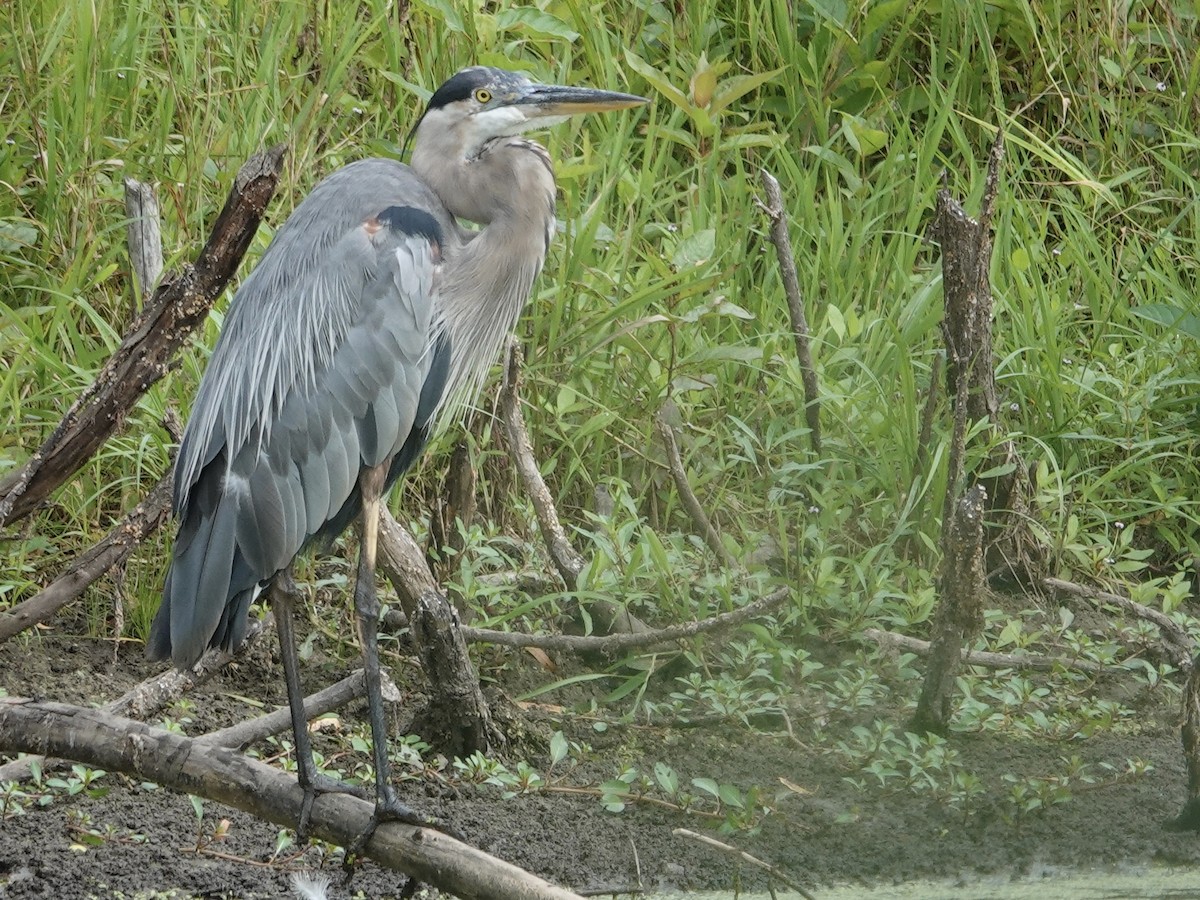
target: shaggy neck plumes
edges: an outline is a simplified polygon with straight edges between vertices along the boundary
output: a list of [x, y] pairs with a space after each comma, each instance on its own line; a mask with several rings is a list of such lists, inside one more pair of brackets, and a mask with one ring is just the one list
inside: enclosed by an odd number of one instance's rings
[[442, 197], [460, 198], [455, 205], [446, 204], [453, 215], [485, 226], [477, 234], [445, 256], [438, 294], [441, 326], [451, 345], [451, 378], [444, 395], [443, 412], [453, 414], [462, 403], [471, 403], [514, 328], [544, 261], [555, 226], [555, 185], [550, 159], [542, 146], [522, 138], [508, 137], [487, 142], [473, 158], [436, 159], [437, 148], [416, 147], [412, 167]]

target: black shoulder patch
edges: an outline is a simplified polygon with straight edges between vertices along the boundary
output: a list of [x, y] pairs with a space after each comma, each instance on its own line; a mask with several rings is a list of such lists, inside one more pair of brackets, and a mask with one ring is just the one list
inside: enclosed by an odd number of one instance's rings
[[454, 102], [468, 98], [476, 88], [486, 84], [490, 78], [490, 71], [485, 67], [472, 67], [461, 70], [440, 86], [430, 99], [427, 109], [437, 109]]
[[440, 248], [443, 242], [442, 231], [436, 219], [429, 213], [424, 210], [407, 206], [391, 206], [380, 212], [376, 218], [380, 223], [401, 234], [422, 236]]

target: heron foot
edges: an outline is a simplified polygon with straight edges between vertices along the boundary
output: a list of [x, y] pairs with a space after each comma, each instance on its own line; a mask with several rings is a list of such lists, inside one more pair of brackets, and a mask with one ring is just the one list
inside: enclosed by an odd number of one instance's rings
[[319, 773], [312, 773], [299, 779], [304, 795], [297, 830], [297, 842], [302, 845], [310, 840], [311, 817], [312, 807], [318, 795], [329, 793], [345, 793], [364, 800], [369, 799], [367, 790], [360, 786], [347, 783]]
[[377, 795], [375, 808], [370, 821], [364, 830], [347, 849], [345, 866], [350, 866], [357, 857], [361, 854], [379, 826], [386, 822], [399, 822], [417, 827], [433, 829], [461, 841], [465, 841], [463, 835], [455, 829], [432, 817], [422, 815], [398, 799], [390, 785], [383, 792]]

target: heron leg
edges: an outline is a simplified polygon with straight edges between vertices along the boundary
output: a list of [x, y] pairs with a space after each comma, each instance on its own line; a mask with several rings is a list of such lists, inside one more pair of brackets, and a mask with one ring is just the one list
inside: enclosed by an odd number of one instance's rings
[[380, 666], [377, 641], [380, 606], [377, 595], [375, 574], [381, 497], [387, 471], [387, 463], [363, 472], [359, 478], [363, 498], [360, 550], [354, 597], [358, 632], [364, 663], [364, 681], [366, 686], [376, 779], [376, 806], [368, 827], [349, 849], [349, 856], [357, 855], [365, 846], [380, 823], [387, 821], [398, 821], [421, 826], [434, 824], [400, 801], [391, 782], [388, 752], [388, 735], [382, 697]]
[[272, 609], [279, 637], [293, 732], [299, 783], [304, 792], [297, 832], [297, 841], [302, 844], [308, 841], [312, 806], [319, 793], [349, 793], [366, 800], [366, 792], [361, 788], [336, 780], [317, 771], [303, 703], [304, 697], [299, 674], [299, 661], [294, 633], [293, 606], [300, 593], [288, 568], [273, 577], [269, 590]]

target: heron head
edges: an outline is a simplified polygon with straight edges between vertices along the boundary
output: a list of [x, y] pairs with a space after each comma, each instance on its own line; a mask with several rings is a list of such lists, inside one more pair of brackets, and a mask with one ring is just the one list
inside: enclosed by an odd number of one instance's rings
[[521, 74], [492, 67], [475, 66], [461, 70], [437, 89], [412, 133], [420, 141], [426, 134], [444, 139], [451, 133], [467, 158], [473, 157], [483, 145], [494, 138], [515, 135], [534, 129], [548, 127], [576, 114], [614, 110], [636, 106], [647, 102], [646, 98], [628, 94], [596, 89], [540, 84]]

